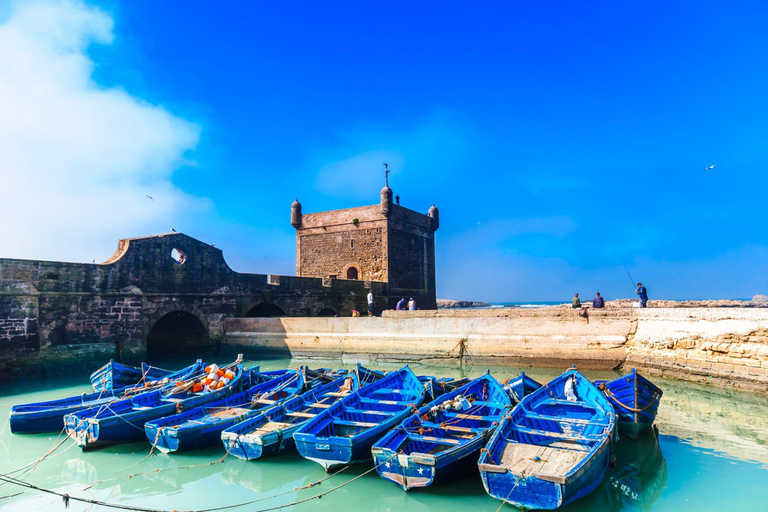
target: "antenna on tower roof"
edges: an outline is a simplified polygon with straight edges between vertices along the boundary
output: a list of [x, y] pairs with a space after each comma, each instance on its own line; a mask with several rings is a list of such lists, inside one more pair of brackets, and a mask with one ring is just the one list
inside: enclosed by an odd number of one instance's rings
[[385, 166], [385, 186], [389, 187], [388, 186], [388, 174], [392, 171], [389, 171], [387, 162], [382, 164]]

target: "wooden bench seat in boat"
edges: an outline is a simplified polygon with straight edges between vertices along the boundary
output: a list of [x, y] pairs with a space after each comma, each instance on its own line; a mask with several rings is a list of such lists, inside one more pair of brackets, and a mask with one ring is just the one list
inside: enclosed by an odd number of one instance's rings
[[210, 413], [210, 417], [211, 416], [218, 418], [229, 418], [239, 416], [247, 413], [251, 411], [251, 409], [243, 408], [224, 408], [221, 410]]
[[425, 428], [430, 428], [435, 430], [440, 429], [447, 431], [451, 431], [465, 433], [480, 433], [486, 430], [485, 428], [476, 428], [464, 427], [452, 425], [443, 425], [433, 422], [422, 422], [421, 426]]
[[263, 398], [259, 398], [259, 399], [254, 400], [254, 402], [262, 404], [271, 405], [276, 403], [276, 400], [271, 400]]
[[569, 418], [557, 416], [545, 415], [540, 414], [531, 412], [526, 412], [526, 418], [539, 419], [544, 420], [548, 420], [553, 421], [559, 423], [570, 423], [586, 425], [605, 425], [605, 422], [599, 421], [594, 422], [586, 419]]
[[445, 438], [441, 438], [429, 436], [417, 435], [411, 434], [408, 438], [412, 441], [420, 441], [429, 442], [437, 444], [456, 445], [461, 444], [461, 441], [455, 439]]
[[446, 412], [444, 416], [450, 417], [454, 417], [460, 419], [482, 420], [491, 422], [484, 416], [468, 414], [453, 412]]
[[346, 411], [352, 413], [367, 414], [383, 416], [392, 416], [396, 414], [395, 412], [387, 411], [379, 411], [362, 409], [348, 408]]
[[409, 405], [410, 402], [404, 401], [399, 401], [379, 399], [374, 399], [364, 397], [360, 398], [360, 403], [371, 403], [391, 405], [398, 405], [402, 406]]
[[310, 404], [309, 403], [309, 407], [316, 408], [327, 408], [331, 406], [333, 404], [314, 403]]
[[347, 426], [358, 426], [367, 428], [372, 427], [378, 426], [378, 423], [361, 422], [348, 420], [337, 419], [333, 419], [333, 423], [336, 425]]
[[317, 415], [313, 413], [299, 412], [286, 412], [285, 415], [288, 416], [294, 417], [309, 418], [313, 418]]
[[263, 434], [272, 432], [289, 427], [294, 425], [290, 423], [280, 422], [275, 422], [269, 421], [262, 425], [261, 425], [250, 432], [246, 435], [254, 435]]
[[588, 442], [595, 442], [595, 439], [581, 436], [573, 436], [563, 433], [559, 433], [529, 428], [517, 425], [513, 427], [520, 432], [540, 436], [557, 438], [569, 441]]

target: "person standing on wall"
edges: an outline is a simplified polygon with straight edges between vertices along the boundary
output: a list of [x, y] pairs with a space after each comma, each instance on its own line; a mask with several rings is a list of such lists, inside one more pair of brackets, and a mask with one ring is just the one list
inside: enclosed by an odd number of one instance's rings
[[368, 308], [368, 316], [371, 317], [373, 316], [374, 304], [374, 296], [371, 288], [367, 296]]
[[581, 304], [578, 293], [575, 293], [575, 294], [572, 300], [572, 308], [575, 309], [581, 308]]
[[601, 309], [605, 308], [605, 303], [604, 299], [598, 291], [593, 301], [593, 309]]
[[641, 306], [642, 308], [646, 308], [648, 299], [647, 290], [642, 284], [643, 283], [638, 283], [637, 286], [636, 292], [638, 295], [641, 301]]

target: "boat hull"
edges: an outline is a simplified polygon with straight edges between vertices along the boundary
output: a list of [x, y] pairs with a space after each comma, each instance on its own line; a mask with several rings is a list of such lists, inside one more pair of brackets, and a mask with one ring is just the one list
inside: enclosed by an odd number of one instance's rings
[[640, 433], [651, 429], [654, 423], [660, 402], [663, 393], [661, 389], [640, 375], [634, 369], [629, 374], [610, 381], [599, 381], [595, 383], [605, 394], [607, 399], [613, 406], [618, 417], [618, 428], [620, 433], [632, 439], [637, 439]]
[[509, 471], [499, 472], [481, 467], [481, 473], [483, 484], [487, 492], [493, 497], [524, 510], [535, 509], [552, 510], [571, 503], [592, 493], [601, 483], [607, 471], [610, 460], [610, 443], [607, 438], [582, 471], [570, 478], [564, 482], [554, 482], [545, 480], [536, 476], [522, 477]]
[[373, 457], [378, 474], [383, 478], [399, 485], [404, 491], [452, 482], [460, 479], [476, 471], [476, 464], [481, 450], [488, 438], [483, 438], [472, 446], [468, 446], [450, 460], [440, 461], [434, 458], [420, 454], [397, 454], [387, 451], [374, 449]]

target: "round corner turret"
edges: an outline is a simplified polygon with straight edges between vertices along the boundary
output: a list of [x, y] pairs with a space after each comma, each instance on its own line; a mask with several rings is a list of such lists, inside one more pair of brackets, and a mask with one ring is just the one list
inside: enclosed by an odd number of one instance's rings
[[302, 209], [301, 205], [298, 201], [298, 198], [291, 204], [291, 224], [294, 228], [299, 229], [302, 224]]
[[439, 211], [437, 207], [433, 204], [430, 208], [428, 212], [428, 216], [432, 219], [432, 229], [435, 231], [439, 229]]
[[381, 199], [381, 213], [386, 216], [388, 216], [392, 209], [393, 199], [393, 194], [392, 189], [387, 186], [385, 186], [381, 191], [380, 195]]

